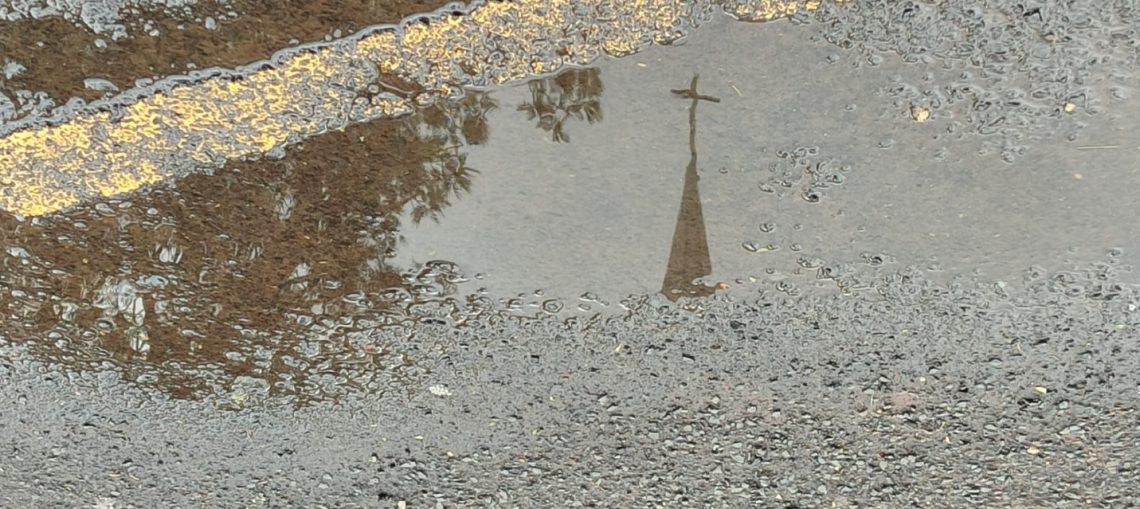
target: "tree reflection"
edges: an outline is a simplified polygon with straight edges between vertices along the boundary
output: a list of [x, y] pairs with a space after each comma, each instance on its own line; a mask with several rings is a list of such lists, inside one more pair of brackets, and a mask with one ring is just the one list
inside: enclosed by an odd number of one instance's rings
[[[387, 265], [399, 243], [401, 218], [437, 220], [453, 199], [469, 191], [476, 171], [468, 166], [462, 147], [488, 141], [486, 114], [498, 106], [486, 93], [470, 93], [463, 101], [435, 104], [406, 119], [360, 124], [304, 142], [282, 159], [239, 162], [214, 175], [191, 175], [169, 186], [27, 222], [0, 216], [0, 232], [6, 246], [18, 246], [20, 256], [7, 256], [0, 268], [0, 287], [22, 296], [5, 304], [9, 313], [0, 335], [23, 340], [50, 360], [77, 367], [99, 366], [110, 357], [129, 379], [149, 380], [172, 394], [186, 397], [201, 393], [212, 383], [246, 376], [265, 381], [281, 392], [301, 392], [319, 373], [335, 374], [363, 362], [359, 352], [330, 341], [340, 324], [352, 323], [355, 313], [392, 307], [392, 288], [405, 292], [449, 292], [446, 263], [419, 272], [409, 284], [408, 275]], [[319, 327], [324, 339], [313, 339], [312, 328]], [[227, 376], [208, 375], [211, 370], [224, 372]]]
[[432, 150], [439, 152], [424, 160], [423, 169], [425, 176], [432, 185], [419, 188], [421, 192], [414, 197], [410, 206], [410, 216], [416, 223], [427, 217], [438, 222], [442, 210], [450, 205], [450, 198], [470, 191], [471, 176], [479, 172], [467, 166], [467, 155], [459, 151], [463, 146], [484, 144], [490, 136], [486, 115], [498, 108], [497, 102], [487, 94], [474, 92], [468, 94], [459, 102], [437, 102], [401, 122], [399, 131], [407, 138], [433, 140], [437, 144]]
[[487, 93], [470, 92], [457, 102], [448, 102], [438, 101], [430, 106], [420, 110], [419, 114], [408, 118], [400, 124], [405, 133], [418, 137], [439, 140], [453, 148], [468, 145], [483, 145], [488, 141], [489, 133], [487, 114], [498, 109], [498, 103]]
[[554, 142], [570, 142], [569, 136], [565, 129], [565, 123], [570, 118], [586, 121], [591, 124], [603, 120], [600, 99], [603, 89], [599, 68], [595, 68], [567, 70], [552, 78], [533, 80], [528, 84], [532, 97], [531, 101], [522, 103], [517, 110], [526, 113], [529, 120], [537, 119], [537, 127], [551, 133]]

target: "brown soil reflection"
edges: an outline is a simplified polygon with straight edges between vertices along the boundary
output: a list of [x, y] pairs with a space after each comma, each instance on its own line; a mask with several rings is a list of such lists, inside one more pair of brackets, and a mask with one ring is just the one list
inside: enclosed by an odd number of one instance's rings
[[[375, 24], [393, 23], [413, 14], [429, 12], [448, 3], [441, 0], [235, 0], [220, 9], [213, 0], [201, 0], [194, 9], [204, 18], [210, 14], [219, 19], [213, 31], [192, 18], [182, 19], [160, 11], [144, 11], [135, 18], [152, 21], [161, 34], [153, 37], [138, 29], [128, 38], [115, 41], [106, 35], [99, 37], [60, 18], [33, 19], [14, 22], [0, 22], [0, 55], [28, 66], [27, 71], [4, 82], [0, 90], [13, 98], [16, 89], [46, 92], [62, 105], [71, 97], [79, 97], [89, 101], [103, 96], [103, 92], [86, 89], [83, 81], [88, 78], [105, 79], [124, 90], [134, 85], [135, 80], [185, 72], [189, 63], [202, 68], [217, 66], [232, 67], [263, 59], [290, 45], [290, 39], [306, 42], [318, 41], [337, 30], [346, 35]], [[215, 14], [232, 10], [240, 14], [237, 19], [228, 20]], [[101, 48], [94, 46], [95, 38], [102, 38], [107, 45]]]
[[484, 115], [497, 104], [485, 93], [471, 93], [462, 101], [435, 105], [405, 119], [357, 125], [307, 141], [282, 159], [242, 162], [211, 176], [194, 175], [169, 186], [25, 222], [0, 215], [0, 241], [6, 249], [0, 269], [1, 304], [9, 316], [0, 334], [24, 342], [47, 358], [76, 367], [99, 367], [112, 358], [127, 378], [152, 382], [177, 396], [188, 397], [243, 375], [271, 383], [278, 392], [313, 393], [316, 376], [344, 377], [344, 370], [413, 368], [380, 356], [383, 346], [365, 341], [352, 344], [338, 328], [375, 329], [383, 320], [354, 324], [355, 315], [399, 314], [414, 301], [445, 297], [462, 278], [448, 263], [436, 263], [404, 273], [387, 265], [398, 244], [401, 218], [437, 220], [452, 200], [470, 190], [476, 170], [468, 168], [462, 146], [483, 143], [489, 135]]

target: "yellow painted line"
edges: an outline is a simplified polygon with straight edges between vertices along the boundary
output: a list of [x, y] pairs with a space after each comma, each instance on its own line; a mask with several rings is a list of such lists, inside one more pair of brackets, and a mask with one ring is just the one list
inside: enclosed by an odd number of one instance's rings
[[[783, 0], [728, 0], [723, 2], [724, 10], [740, 19], [750, 21], [768, 21], [791, 16], [801, 11], [810, 11], [818, 9], [822, 3], [822, 0], [787, 1]], [[842, 3], [848, 0], [834, 0], [834, 3]]]
[[[269, 64], [234, 73], [131, 92], [119, 97], [139, 97], [114, 111], [86, 111], [54, 124], [17, 130], [0, 139], [0, 209], [23, 216], [47, 215], [89, 200], [121, 194], [192, 172], [217, 168], [229, 160], [258, 155], [349, 124], [410, 113], [415, 101], [456, 95], [463, 85], [488, 86], [526, 79], [572, 64], [585, 64], [604, 54], [620, 56], [638, 51], [651, 42], [667, 43], [683, 35], [710, 4], [705, 0], [520, 0], [474, 4], [463, 16], [441, 11], [424, 16], [428, 23], [410, 19], [398, 27], [379, 27], [336, 42], [280, 54]], [[730, 0], [719, 2], [727, 11], [742, 19], [767, 20], [818, 7], [819, 0]], [[377, 84], [377, 71], [419, 84], [426, 92], [413, 100], [367, 87]]]

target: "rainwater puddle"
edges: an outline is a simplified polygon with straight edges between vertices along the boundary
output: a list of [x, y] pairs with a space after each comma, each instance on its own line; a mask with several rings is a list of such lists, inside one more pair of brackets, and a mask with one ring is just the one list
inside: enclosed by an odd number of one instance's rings
[[[934, 115], [921, 101], [899, 100], [901, 88], [935, 92], [968, 88], [971, 70], [939, 69], [937, 73], [968, 78], [955, 84], [938, 83], [928, 67], [903, 63], [900, 58], [863, 59], [820, 40], [813, 27], [784, 23], [757, 25], [722, 20], [698, 31], [677, 48], [652, 48], [640, 54], [492, 93], [500, 107], [486, 114], [490, 141], [467, 151], [467, 164], [480, 169], [470, 196], [452, 204], [439, 221], [421, 222], [404, 230], [406, 241], [395, 258], [406, 263], [439, 258], [456, 261], [491, 295], [516, 296], [532, 304], [552, 296], [584, 309], [598, 308], [589, 301], [614, 302], [629, 294], [707, 295], [718, 289], [738, 294], [854, 291], [862, 287], [858, 275], [916, 265], [937, 280], [964, 274], [995, 280], [1016, 280], [1030, 266], [1061, 268], [1119, 251], [1128, 263], [1137, 261], [1134, 195], [1140, 191], [1140, 106], [1120, 100], [1083, 129], [1091, 114], [1011, 112], [1003, 122], [1026, 127], [1016, 134], [1028, 145], [1013, 158], [1001, 133], [989, 134], [970, 124], [978, 98], [941, 99]], [[681, 93], [699, 73], [696, 101]]]
[[351, 391], [401, 391], [430, 371], [415, 359], [445, 364], [451, 335], [463, 327], [495, 327], [537, 317], [576, 326], [670, 300], [698, 308], [704, 297], [791, 298], [876, 291], [875, 280], [912, 269], [943, 283], [963, 275], [1003, 287], [1103, 261], [1126, 273], [1138, 260], [1135, 196], [1140, 189], [1140, 107], [1121, 87], [1132, 67], [1111, 75], [1091, 75], [1079, 89], [1055, 91], [1037, 75], [1009, 73], [950, 59], [919, 66], [893, 54], [845, 48], [842, 25], [815, 22], [739, 23], [721, 16], [673, 47], [659, 47], [510, 87], [470, 92], [460, 100], [437, 103], [405, 118], [362, 123], [306, 140], [273, 157], [235, 163], [139, 192], [33, 219], [0, 216], [0, 304], [7, 317], [1, 335], [54, 362], [78, 369], [106, 370], [182, 398], [220, 391], [247, 396], [285, 394], [302, 400], [334, 398]]

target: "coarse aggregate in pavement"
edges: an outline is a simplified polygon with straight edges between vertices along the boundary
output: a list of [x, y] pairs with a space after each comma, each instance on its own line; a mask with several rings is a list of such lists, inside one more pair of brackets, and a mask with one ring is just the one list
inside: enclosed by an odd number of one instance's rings
[[20, 354], [20, 347], [5, 346], [3, 412], [0, 422], [10, 452], [0, 459], [5, 507], [154, 507], [393, 507], [402, 500], [410, 507], [1026, 507], [1129, 507], [1137, 501], [1138, 415], [1138, 297], [1133, 289], [1104, 294], [1095, 289], [1115, 282], [1113, 262], [1043, 275], [1013, 292], [967, 282], [936, 286], [914, 271], [882, 277], [871, 294], [813, 299], [763, 298], [747, 303], [716, 296], [694, 310], [678, 309], [657, 296], [636, 304], [630, 315], [574, 328], [553, 320], [491, 319], [464, 329], [437, 327], [430, 340], [401, 345], [424, 370], [386, 393], [302, 408], [256, 394], [188, 402], [140, 392], [111, 374], [61, 372]]

